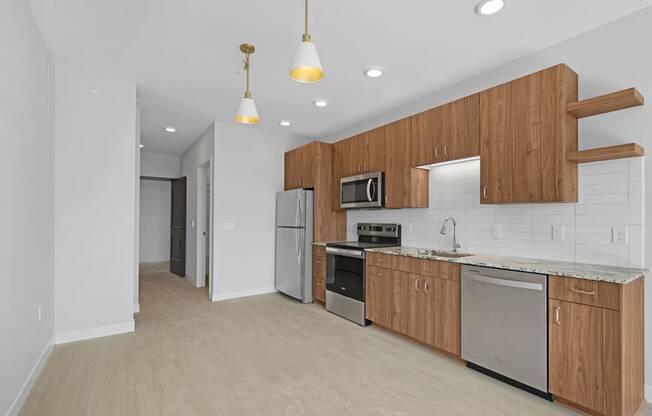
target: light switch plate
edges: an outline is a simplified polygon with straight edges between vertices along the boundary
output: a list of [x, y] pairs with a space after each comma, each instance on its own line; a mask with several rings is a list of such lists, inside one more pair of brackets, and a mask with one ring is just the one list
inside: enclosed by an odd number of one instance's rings
[[235, 228], [235, 223], [231, 222], [225, 222], [223, 225], [223, 229], [226, 231], [233, 231]]
[[625, 226], [612, 226], [612, 242], [613, 244], [622, 245], [626, 245], [627, 243], [627, 230]]
[[491, 232], [492, 238], [497, 239], [501, 239], [502, 237], [502, 226], [497, 224], [493, 224], [491, 227]]
[[565, 227], [562, 225], [553, 225], [551, 228], [552, 232], [551, 239], [554, 241], [564, 241], [565, 237]]

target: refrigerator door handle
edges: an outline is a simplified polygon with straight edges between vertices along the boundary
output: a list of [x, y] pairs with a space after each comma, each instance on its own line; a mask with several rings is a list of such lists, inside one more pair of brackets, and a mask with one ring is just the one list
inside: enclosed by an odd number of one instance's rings
[[[300, 266], [301, 264], [302, 251], [303, 243], [302, 238], [303, 237], [299, 236], [299, 242], [298, 249], [297, 262]], [[299, 234], [302, 235], [305, 231]]]

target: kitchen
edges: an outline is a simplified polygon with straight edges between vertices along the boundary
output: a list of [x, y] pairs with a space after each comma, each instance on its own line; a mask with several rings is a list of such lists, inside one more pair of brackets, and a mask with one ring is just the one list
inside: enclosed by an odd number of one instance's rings
[[[595, 184], [617, 184], [633, 191], [642, 180], [644, 149], [636, 143], [578, 150], [578, 119], [644, 105], [644, 97], [634, 88], [578, 100], [578, 74], [565, 64], [560, 64], [332, 143], [314, 142], [285, 153], [285, 189], [279, 196], [298, 195], [299, 204], [277, 205], [277, 213], [302, 214], [301, 198], [310, 199], [310, 215], [314, 215], [314, 238], [297, 238], [306, 255], [297, 261], [305, 269], [297, 275], [303, 289], [296, 298], [323, 304], [326, 310], [362, 326], [371, 324], [426, 345], [476, 370], [551, 401], [593, 414], [631, 415], [640, 413], [644, 405], [643, 269], [631, 267], [629, 253], [621, 254], [629, 232], [619, 223], [587, 231], [606, 201], [618, 199], [618, 192], [602, 195]], [[610, 219], [624, 214], [624, 224], [642, 224], [642, 200], [626, 196], [624, 212], [612, 210]], [[596, 251], [589, 241], [606, 232], [613, 247], [605, 252]], [[289, 272], [277, 265], [277, 281]], [[277, 264], [280, 246], [284, 243], [277, 239]], [[636, 243], [630, 231], [630, 246]]]

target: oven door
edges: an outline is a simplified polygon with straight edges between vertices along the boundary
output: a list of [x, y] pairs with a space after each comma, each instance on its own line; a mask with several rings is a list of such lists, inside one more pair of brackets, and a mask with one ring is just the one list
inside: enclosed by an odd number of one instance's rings
[[365, 262], [364, 257], [364, 251], [326, 247], [327, 259], [326, 290], [363, 302], [365, 301], [364, 266]]
[[383, 200], [382, 196], [383, 192], [383, 172], [376, 172], [344, 178], [340, 179], [340, 202], [341, 208], [381, 208]]

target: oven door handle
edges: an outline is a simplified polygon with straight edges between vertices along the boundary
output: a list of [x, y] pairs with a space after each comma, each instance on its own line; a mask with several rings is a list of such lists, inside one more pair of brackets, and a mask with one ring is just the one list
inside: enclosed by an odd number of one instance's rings
[[353, 250], [330, 247], [326, 247], [326, 251], [328, 254], [339, 255], [348, 257], [364, 259], [364, 252], [359, 250]]
[[522, 281], [510, 280], [491, 277], [486, 276], [472, 273], [466, 273], [465, 275], [469, 277], [472, 280], [483, 283], [501, 286], [530, 290], [541, 291], [543, 290], [543, 285], [538, 283], [534, 283]]

